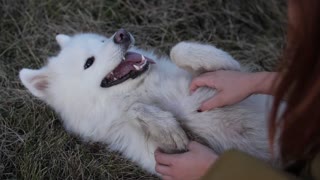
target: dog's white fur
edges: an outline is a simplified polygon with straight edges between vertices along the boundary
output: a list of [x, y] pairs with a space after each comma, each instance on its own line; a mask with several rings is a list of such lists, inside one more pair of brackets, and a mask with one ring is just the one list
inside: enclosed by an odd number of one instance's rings
[[[133, 47], [129, 50], [137, 52], [156, 61], [147, 72], [135, 79], [130, 79], [120, 84], [107, 88], [100, 88], [101, 80], [120, 63], [125, 52], [121, 47], [110, 39], [96, 34], [79, 34], [74, 36], [58, 35], [56, 38], [61, 48], [61, 52], [56, 56], [50, 58], [45, 66], [37, 70], [24, 69], [20, 71], [20, 78], [22, 82], [33, 95], [39, 98], [55, 109], [61, 118], [67, 130], [80, 136], [85, 140], [107, 143], [112, 150], [123, 152], [124, 156], [132, 160], [151, 173], [155, 173], [155, 166], [154, 151], [158, 147], [166, 151], [185, 150], [189, 140], [185, 133], [186, 129], [199, 138], [218, 153], [233, 148], [239, 149], [259, 158], [273, 163], [269, 151], [267, 136], [267, 117], [268, 109], [266, 105], [267, 96], [261, 95], [254, 95], [238, 104], [206, 112], [198, 113], [197, 109], [203, 101], [213, 96], [215, 91], [208, 88], [200, 88], [194, 94], [190, 95], [188, 88], [193, 76], [202, 72], [223, 69], [240, 70], [240, 65], [229, 54], [214, 47], [214, 46], [188, 42], [182, 42], [176, 45], [171, 51], [171, 61], [167, 58], [159, 58], [149, 51], [144, 51]], [[83, 65], [89, 56], [94, 56], [95, 60], [92, 66], [84, 71]]]

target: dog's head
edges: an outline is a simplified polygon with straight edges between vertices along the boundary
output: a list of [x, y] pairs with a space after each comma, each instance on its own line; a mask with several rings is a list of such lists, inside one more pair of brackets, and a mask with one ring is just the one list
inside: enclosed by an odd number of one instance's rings
[[134, 39], [131, 34], [121, 28], [110, 38], [94, 34], [80, 34], [73, 36], [62, 35], [62, 34], [56, 36], [56, 39], [61, 48], [60, 52], [57, 56], [49, 58], [48, 63], [40, 69], [35, 70], [27, 69], [22, 69], [19, 75], [22, 82], [33, 95], [49, 103], [61, 99], [63, 102], [69, 99], [75, 103], [79, 102], [80, 99], [89, 100], [100, 98], [106, 94], [111, 95], [117, 93], [126, 92], [134, 89], [145, 76], [151, 64], [154, 63], [150, 58], [139, 53], [133, 48]]

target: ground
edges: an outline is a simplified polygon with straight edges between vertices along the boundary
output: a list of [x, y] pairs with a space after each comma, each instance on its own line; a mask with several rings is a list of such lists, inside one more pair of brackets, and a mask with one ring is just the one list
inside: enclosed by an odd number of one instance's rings
[[110, 36], [118, 29], [122, 27], [131, 32], [136, 37], [136, 45], [145, 48], [156, 49], [157, 54], [168, 54], [171, 47], [176, 43], [183, 40], [201, 41], [214, 44], [230, 53], [245, 66], [249, 67], [251, 71], [275, 70], [285, 40], [286, 4], [283, 0], [249, 0], [245, 1], [233, 0], [144, 0], [89, 0], [0, 0], [0, 146], [0, 179], [157, 179], [144, 172], [133, 164], [122, 158], [120, 154], [109, 152], [105, 145], [81, 142], [77, 137], [66, 133], [54, 112], [43, 103], [31, 96], [21, 84], [18, 78], [18, 72], [22, 67], [35, 68], [41, 67], [49, 56], [55, 55], [59, 49], [53, 37], [58, 33], [72, 34], [82, 32], [94, 32]]

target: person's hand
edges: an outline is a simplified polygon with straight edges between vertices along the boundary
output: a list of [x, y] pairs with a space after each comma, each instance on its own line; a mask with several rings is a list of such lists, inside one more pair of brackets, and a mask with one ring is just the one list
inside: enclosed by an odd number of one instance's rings
[[234, 104], [244, 99], [250, 95], [256, 90], [254, 85], [257, 83], [251, 82], [256, 80], [254, 73], [249, 73], [234, 71], [224, 71], [220, 70], [222, 71], [217, 71], [205, 73], [193, 79], [190, 85], [190, 91], [193, 92], [198, 88], [204, 86], [210, 87], [216, 89], [217, 93], [213, 97], [202, 103], [201, 107], [198, 109], [201, 111], [207, 111], [215, 108]]
[[218, 157], [214, 152], [214, 151], [203, 145], [194, 141], [191, 141], [188, 146], [189, 151], [184, 153], [178, 154], [169, 154], [163, 153], [158, 150], [155, 151], [156, 168], [155, 166], [156, 172], [160, 174], [164, 180], [193, 180], [200, 179], [204, 175], [211, 165], [215, 162]]

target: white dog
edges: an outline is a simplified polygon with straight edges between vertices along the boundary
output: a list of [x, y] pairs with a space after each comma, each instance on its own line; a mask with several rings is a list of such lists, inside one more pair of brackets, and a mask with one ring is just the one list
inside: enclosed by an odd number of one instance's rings
[[56, 39], [62, 49], [57, 56], [49, 58], [48, 63], [39, 70], [24, 69], [20, 70], [20, 78], [25, 87], [35, 96], [46, 102], [60, 115], [64, 125], [67, 130], [80, 136], [85, 140], [107, 143], [111, 149], [122, 152], [124, 156], [132, 160], [151, 173], [155, 173], [155, 165], [154, 152], [157, 147], [167, 152], [184, 151], [190, 137], [195, 138], [206, 144], [219, 154], [228, 149], [235, 148], [272, 163], [278, 160], [270, 156], [267, 134], [267, 113], [266, 102], [267, 96], [259, 95], [252, 96], [238, 104], [201, 113], [196, 111], [202, 102], [215, 94], [214, 90], [207, 88], [200, 88], [191, 95], [188, 87], [193, 76], [203, 72], [222, 69], [229, 70], [240, 70], [240, 65], [227, 53], [212, 46], [188, 42], [181, 42], [170, 51], [171, 61], [167, 58], [159, 58], [151, 52], [138, 49], [133, 46], [134, 40], [131, 34], [122, 29], [109, 38], [94, 34], [80, 34], [73, 36], [57, 35]]

